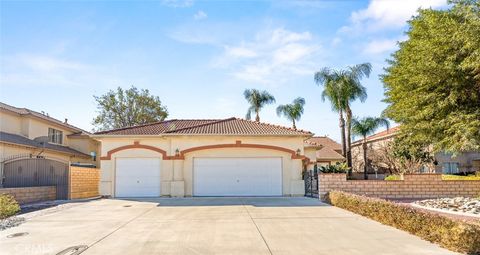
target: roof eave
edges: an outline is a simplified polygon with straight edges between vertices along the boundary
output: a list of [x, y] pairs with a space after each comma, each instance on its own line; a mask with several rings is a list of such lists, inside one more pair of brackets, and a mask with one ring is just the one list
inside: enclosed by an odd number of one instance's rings
[[169, 136], [225, 136], [240, 137], [238, 136], [245, 137], [251, 136], [258, 137], [310, 137], [314, 134], [308, 135], [310, 134], [254, 134], [181, 134], [163, 133], [165, 134], [153, 135], [112, 135], [104, 134], [90, 135], [90, 137], [95, 138], [133, 138], [137, 137], [148, 138], [153, 137], [157, 138]]
[[0, 143], [2, 143], [16, 146], [29, 148], [43, 150], [51, 152], [53, 152], [68, 155], [78, 157], [86, 158], [90, 158], [92, 156], [82, 153], [78, 153], [78, 154], [66, 152], [64, 151], [47, 148], [43, 148], [29, 145], [18, 143], [8, 142], [4, 141], [0, 141]]

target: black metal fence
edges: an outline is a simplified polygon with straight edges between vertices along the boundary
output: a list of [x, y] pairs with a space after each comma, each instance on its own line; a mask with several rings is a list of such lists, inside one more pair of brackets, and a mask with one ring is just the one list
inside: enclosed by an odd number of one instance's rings
[[46, 186], [56, 186], [57, 199], [68, 199], [69, 175], [69, 165], [68, 163], [46, 158], [19, 158], [5, 162], [3, 168], [3, 188], [25, 187]]
[[313, 170], [307, 171], [304, 173], [305, 189], [305, 196], [310, 197], [318, 198], [319, 196], [319, 186], [318, 178], [319, 178], [317, 170]]

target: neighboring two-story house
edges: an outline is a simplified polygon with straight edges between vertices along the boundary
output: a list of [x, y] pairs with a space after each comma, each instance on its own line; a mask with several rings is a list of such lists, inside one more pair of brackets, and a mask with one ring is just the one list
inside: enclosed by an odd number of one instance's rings
[[[432, 172], [449, 174], [462, 173], [462, 172], [467, 173], [480, 171], [480, 151], [470, 151], [468, 152], [464, 152], [454, 155], [450, 153], [438, 152], [434, 154], [434, 163], [433, 167], [422, 166], [415, 170], [417, 172]], [[401, 128], [398, 126], [382, 131], [367, 137], [367, 144], [369, 160], [373, 160], [374, 155], [381, 156], [388, 148], [388, 144], [395, 138], [397, 133]], [[354, 171], [363, 171], [363, 157], [362, 140], [359, 140], [352, 143], [352, 158]], [[387, 165], [385, 165], [385, 169], [376, 169], [380, 172], [387, 172]], [[369, 172], [375, 172], [370, 166]], [[381, 161], [389, 160], [387, 159], [382, 159]]]
[[87, 164], [97, 165], [96, 155], [100, 155], [99, 148], [99, 142], [94, 140], [89, 137], [90, 133], [79, 128], [69, 124], [67, 120], [61, 121], [51, 117], [47, 114], [41, 113], [25, 108], [19, 108], [2, 103], [0, 103], [0, 163], [13, 159], [22, 157], [39, 158], [49, 158], [68, 163]]

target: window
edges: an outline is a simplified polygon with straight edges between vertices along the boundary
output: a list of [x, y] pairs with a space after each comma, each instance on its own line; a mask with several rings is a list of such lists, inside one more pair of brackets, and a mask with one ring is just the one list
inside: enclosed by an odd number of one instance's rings
[[451, 174], [460, 172], [459, 171], [459, 163], [457, 162], [444, 162], [442, 172], [446, 174]]
[[63, 133], [62, 131], [51, 128], [48, 129], [48, 134], [49, 142], [58, 144], [62, 144], [63, 142]]

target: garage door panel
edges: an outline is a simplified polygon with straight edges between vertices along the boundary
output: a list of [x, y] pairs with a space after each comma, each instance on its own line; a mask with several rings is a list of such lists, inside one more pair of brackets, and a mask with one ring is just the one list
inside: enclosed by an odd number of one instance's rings
[[282, 167], [281, 158], [194, 158], [194, 195], [199, 196], [282, 196]]
[[117, 197], [155, 197], [160, 196], [160, 183], [161, 162], [159, 158], [116, 158], [116, 176], [115, 193]]

